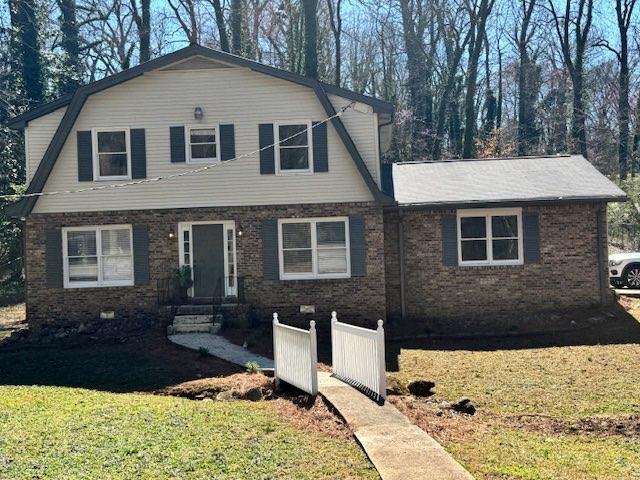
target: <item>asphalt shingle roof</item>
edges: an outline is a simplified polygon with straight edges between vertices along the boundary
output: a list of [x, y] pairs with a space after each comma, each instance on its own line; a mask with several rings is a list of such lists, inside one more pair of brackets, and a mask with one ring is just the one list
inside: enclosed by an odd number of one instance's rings
[[433, 205], [546, 201], [595, 200], [621, 201], [626, 198], [625, 193], [601, 173], [581, 155], [569, 156], [529, 157], [502, 159], [486, 159], [412, 163], [397, 163], [393, 165], [393, 180], [395, 197], [400, 205]]

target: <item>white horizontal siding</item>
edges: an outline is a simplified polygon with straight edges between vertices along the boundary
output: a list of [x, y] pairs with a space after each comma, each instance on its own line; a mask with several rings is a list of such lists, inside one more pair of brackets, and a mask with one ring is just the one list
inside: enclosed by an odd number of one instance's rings
[[[359, 103], [356, 107], [345, 111], [341, 118], [368, 169], [376, 183], [380, 186], [379, 155], [379, 149], [376, 136], [377, 123], [376, 118], [377, 115], [369, 105]], [[345, 105], [349, 105], [352, 101], [336, 95], [330, 94], [329, 98], [336, 110], [338, 110]]]
[[[88, 187], [90, 183], [77, 181], [76, 131], [116, 126], [146, 129], [147, 177], [156, 177], [196, 168], [193, 164], [170, 164], [169, 126], [194, 124], [193, 111], [195, 106], [201, 106], [205, 113], [202, 124], [231, 123], [235, 125], [236, 156], [258, 149], [258, 124], [282, 121], [321, 120], [327, 116], [312, 90], [289, 82], [239, 68], [213, 70], [153, 72], [91, 96], [86, 102], [45, 186], [45, 191], [56, 191]], [[218, 206], [369, 201], [373, 198], [334, 129], [330, 125], [328, 132], [329, 172], [303, 176], [259, 175], [259, 154], [214, 168], [206, 172], [158, 183], [134, 186], [123, 189], [87, 192], [79, 194], [42, 197], [37, 202], [34, 212], [96, 211], [101, 210], [175, 208]], [[361, 134], [354, 134], [354, 138], [362, 138]], [[366, 115], [355, 114], [366, 120]]]
[[26, 152], [27, 172], [28, 172], [27, 183], [30, 182], [66, 110], [66, 106], [61, 108], [43, 116], [30, 121], [24, 132], [28, 131], [28, 135], [25, 133], [27, 144]]

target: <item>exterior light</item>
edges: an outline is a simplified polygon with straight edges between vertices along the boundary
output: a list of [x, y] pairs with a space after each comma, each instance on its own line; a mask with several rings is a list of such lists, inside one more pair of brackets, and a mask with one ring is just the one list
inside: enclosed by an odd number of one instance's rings
[[204, 113], [202, 107], [198, 106], [194, 108], [194, 118], [197, 120], [202, 120]]
[[172, 239], [176, 236], [175, 235], [173, 231], [172, 231], [170, 232], [169, 233], [169, 238]]
[[240, 238], [243, 234], [243, 228], [241, 224], [238, 224], [237, 231], [238, 238], [239, 236]]

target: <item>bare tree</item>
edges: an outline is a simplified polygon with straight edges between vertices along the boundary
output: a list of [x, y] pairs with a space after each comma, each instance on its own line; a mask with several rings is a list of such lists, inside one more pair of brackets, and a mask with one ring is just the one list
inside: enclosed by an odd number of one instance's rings
[[593, 0], [577, 0], [578, 6], [577, 12], [572, 12], [572, 0], [565, 0], [564, 15], [558, 15], [553, 0], [549, 0], [549, 5], [560, 44], [563, 60], [571, 78], [573, 89], [573, 109], [571, 129], [571, 135], [573, 140], [572, 151], [587, 156], [586, 111], [584, 101], [584, 60], [593, 18]]
[[467, 0], [467, 7], [471, 22], [470, 26], [471, 36], [469, 43], [469, 60], [467, 70], [467, 76], [465, 100], [465, 121], [463, 151], [463, 158], [472, 158], [474, 155], [474, 144], [476, 129], [476, 93], [477, 87], [478, 65], [485, 37], [487, 21], [490, 14], [494, 6], [495, 0]]
[[342, 53], [341, 42], [342, 27], [341, 4], [341, 0], [336, 0], [335, 7], [334, 6], [334, 0], [326, 0], [329, 13], [330, 26], [334, 37], [335, 49], [335, 62], [334, 83], [337, 87], [341, 85], [341, 57]]
[[138, 9], [137, 2], [136, 0], [130, 0], [133, 19], [137, 27], [139, 40], [139, 62], [142, 63], [150, 60], [151, 56], [150, 40], [151, 30], [150, 0], [140, 0], [140, 9]]

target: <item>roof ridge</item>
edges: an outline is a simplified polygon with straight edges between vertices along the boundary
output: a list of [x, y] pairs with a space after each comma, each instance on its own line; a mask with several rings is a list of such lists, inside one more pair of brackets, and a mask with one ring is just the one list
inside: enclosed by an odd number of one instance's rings
[[480, 162], [490, 161], [511, 160], [543, 159], [562, 158], [569, 158], [575, 156], [582, 156], [580, 155], [568, 154], [564, 153], [563, 154], [535, 155], [501, 157], [473, 158], [466, 159], [462, 158], [447, 159], [435, 160], [413, 160], [398, 162], [392, 162], [400, 165], [407, 164], [427, 164], [448, 163]]

